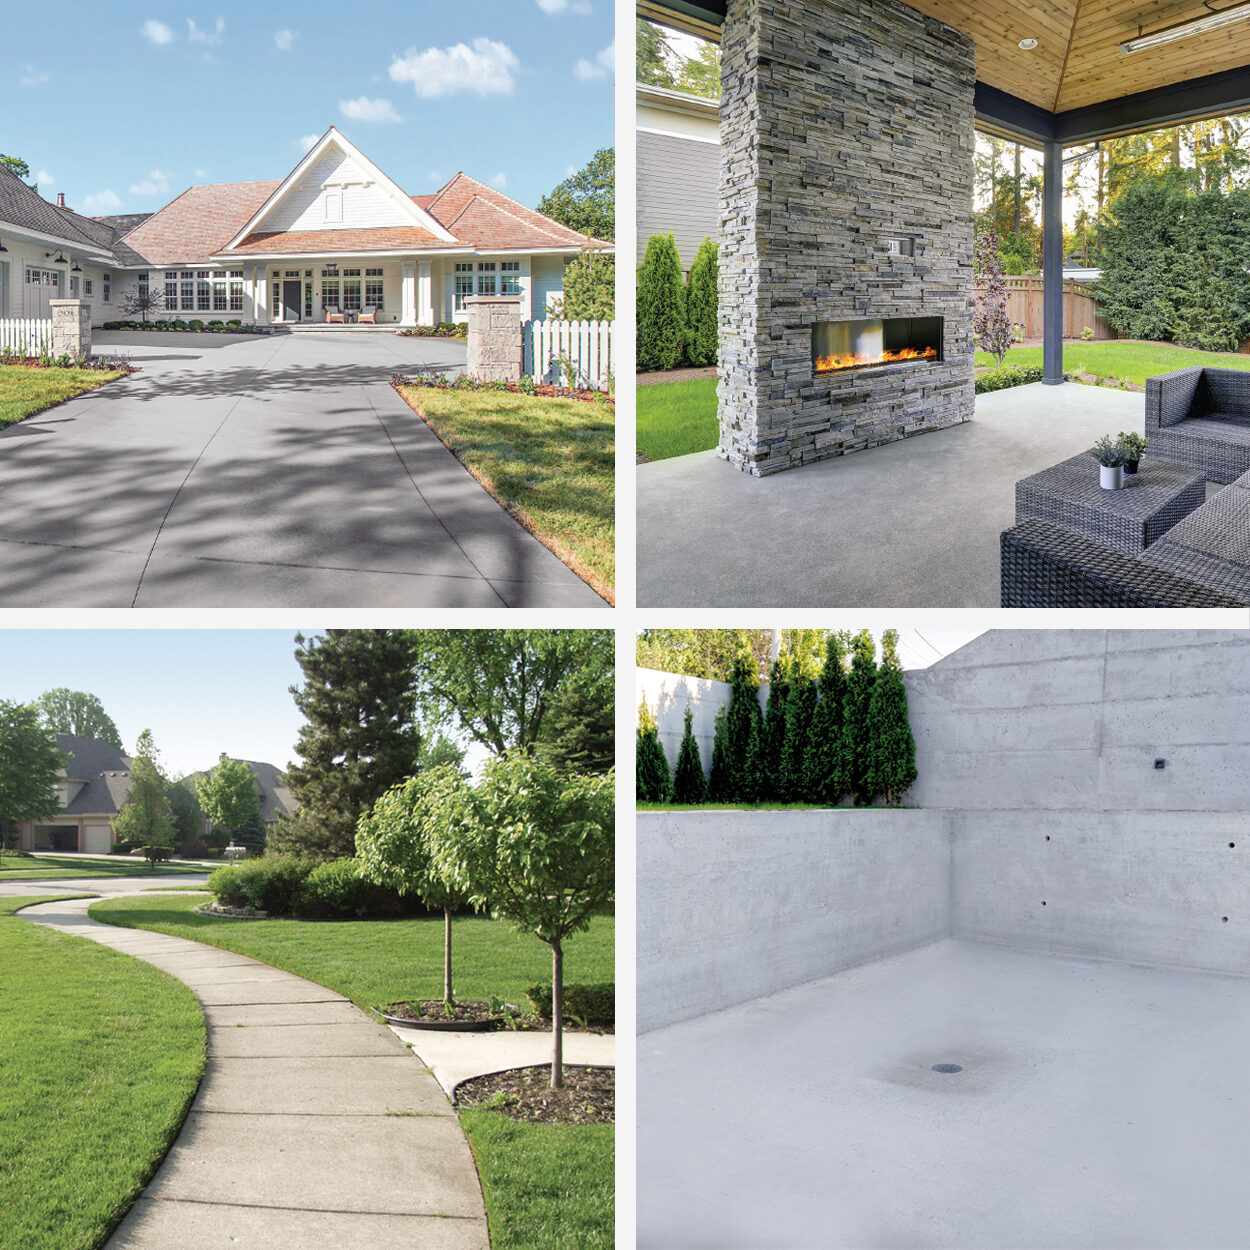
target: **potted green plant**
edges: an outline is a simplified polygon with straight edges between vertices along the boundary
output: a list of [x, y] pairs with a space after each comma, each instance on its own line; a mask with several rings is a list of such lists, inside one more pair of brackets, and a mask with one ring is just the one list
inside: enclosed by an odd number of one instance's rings
[[1097, 460], [1100, 466], [1100, 485], [1105, 489], [1121, 489], [1124, 485], [1123, 476], [1126, 453], [1123, 443], [1117, 439], [1113, 441], [1109, 435], [1104, 435], [1088, 453]]
[[1137, 474], [1139, 463], [1148, 445], [1147, 441], [1143, 436], [1129, 432], [1121, 432], [1118, 439], [1125, 451], [1124, 470], [1126, 474]]

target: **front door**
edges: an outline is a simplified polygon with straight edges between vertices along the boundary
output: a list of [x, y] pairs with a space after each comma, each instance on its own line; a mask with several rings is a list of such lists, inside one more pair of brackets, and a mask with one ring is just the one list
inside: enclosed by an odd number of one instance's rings
[[300, 321], [301, 293], [301, 283], [297, 280], [284, 280], [283, 289], [284, 321]]

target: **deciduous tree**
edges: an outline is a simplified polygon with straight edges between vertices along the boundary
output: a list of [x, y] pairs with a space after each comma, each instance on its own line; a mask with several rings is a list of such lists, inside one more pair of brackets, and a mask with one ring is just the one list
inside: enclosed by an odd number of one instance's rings
[[58, 783], [65, 760], [41, 723], [35, 705], [0, 700], [0, 852], [15, 835], [20, 821], [50, 818], [60, 810]]
[[561, 182], [538, 202], [538, 211], [575, 231], [606, 242], [614, 242], [615, 206], [614, 181], [614, 149], [609, 147], [598, 150], [584, 167]]
[[232, 834], [249, 828], [260, 817], [260, 800], [256, 777], [243, 761], [234, 760], [222, 753], [218, 763], [209, 773], [198, 778], [196, 784], [196, 793], [205, 813], [214, 826]]
[[42, 693], [35, 702], [42, 722], [49, 731], [81, 737], [98, 739], [121, 749], [122, 741], [116, 726], [105, 710], [100, 700], [94, 694], [62, 688], [55, 688]]
[[145, 729], [140, 735], [131, 769], [131, 785], [129, 797], [114, 819], [113, 827], [118, 840], [145, 847], [170, 846], [175, 830], [172, 808], [166, 793], [166, 782], [159, 769], [157, 755], [150, 730]]

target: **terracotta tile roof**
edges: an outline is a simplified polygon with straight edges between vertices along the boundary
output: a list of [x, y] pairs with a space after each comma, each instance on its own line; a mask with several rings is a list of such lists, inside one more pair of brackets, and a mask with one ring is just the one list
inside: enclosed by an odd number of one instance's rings
[[122, 241], [146, 263], [159, 267], [204, 263], [230, 241], [281, 183], [276, 181], [205, 185], [191, 187], [124, 236]]
[[[422, 206], [457, 238], [470, 245], [482, 249], [569, 247], [576, 248], [587, 245], [587, 237], [525, 206], [496, 190], [460, 172]], [[590, 246], [611, 248], [612, 244], [591, 237]], [[411, 197], [419, 202], [427, 197]]]
[[464, 244], [445, 241], [416, 226], [316, 231], [265, 232], [249, 234], [238, 246], [225, 253], [230, 256], [264, 255], [269, 254], [347, 253], [383, 251], [446, 249], [462, 249]]

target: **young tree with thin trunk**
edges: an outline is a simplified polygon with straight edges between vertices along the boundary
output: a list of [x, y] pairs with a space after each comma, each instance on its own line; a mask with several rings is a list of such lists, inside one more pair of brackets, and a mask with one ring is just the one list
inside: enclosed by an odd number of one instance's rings
[[519, 930], [533, 933], [552, 948], [552, 1089], [563, 1086], [563, 941], [588, 927], [593, 912], [612, 901], [615, 877], [614, 836], [614, 774], [563, 777], [533, 758], [514, 753], [488, 762], [483, 780], [473, 788], [453, 819], [437, 821], [430, 832], [434, 866], [477, 906], [488, 907], [494, 917], [510, 919]]
[[1007, 353], [1020, 336], [1018, 328], [1007, 312], [1008, 296], [997, 234], [991, 232], [978, 238], [975, 245], [976, 279], [979, 284], [973, 323], [973, 331], [979, 348], [994, 355], [997, 365], [1001, 366]]
[[156, 751], [150, 730], [145, 729], [140, 735], [136, 748], [136, 756], [131, 768], [131, 787], [129, 796], [114, 820], [113, 827], [118, 840], [145, 847], [154, 868], [158, 857], [158, 848], [170, 846], [175, 832], [173, 811], [166, 792], [166, 782], [159, 769]]

